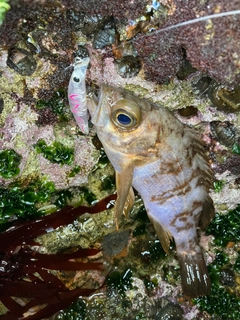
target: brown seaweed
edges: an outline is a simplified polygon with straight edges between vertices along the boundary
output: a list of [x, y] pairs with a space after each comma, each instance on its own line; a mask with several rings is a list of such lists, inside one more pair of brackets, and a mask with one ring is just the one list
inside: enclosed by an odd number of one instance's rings
[[[0, 300], [9, 311], [7, 313], [0, 316], [0, 320], [15, 320], [24, 318], [30, 320], [41, 319], [51, 316], [60, 310], [66, 308], [75, 300], [80, 296], [89, 296], [97, 289], [85, 288], [82, 287], [70, 290], [53, 274], [48, 270], [63, 270], [67, 271], [86, 270], [101, 270], [103, 267], [102, 263], [79, 262], [72, 259], [74, 259], [96, 255], [101, 250], [91, 248], [87, 249], [79, 249], [75, 252], [70, 253], [48, 254], [42, 254], [32, 250], [29, 246], [31, 245], [40, 246], [34, 239], [39, 236], [48, 232], [48, 231], [70, 223], [75, 219], [85, 213], [95, 214], [112, 207], [111, 201], [116, 199], [116, 195], [110, 195], [91, 207], [80, 206], [76, 208], [70, 207], [66, 207], [59, 211], [47, 216], [19, 225], [17, 225], [0, 234]], [[24, 314], [33, 308], [38, 311], [25, 317]], [[17, 299], [26, 299], [26, 305], [19, 304]]]

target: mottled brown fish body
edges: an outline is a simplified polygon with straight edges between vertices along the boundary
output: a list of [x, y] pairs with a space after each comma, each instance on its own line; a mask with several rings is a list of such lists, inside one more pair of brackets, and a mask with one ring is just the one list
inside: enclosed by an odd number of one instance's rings
[[93, 103], [88, 106], [98, 135], [110, 160], [116, 171], [117, 177], [117, 191], [118, 195], [115, 207], [116, 221], [117, 225], [120, 216], [125, 209], [130, 207], [131, 199], [131, 185], [139, 192], [144, 202], [148, 215], [154, 226], [157, 234], [165, 251], [168, 252], [170, 239], [174, 237], [180, 266], [183, 292], [186, 296], [195, 297], [208, 294], [210, 289], [210, 281], [202, 251], [198, 243], [197, 232], [198, 227], [206, 227], [212, 219], [214, 212], [212, 200], [208, 195], [208, 191], [211, 184], [211, 171], [208, 164], [201, 141], [197, 137], [195, 131], [184, 125], [171, 114], [168, 110], [143, 99], [139, 98], [125, 90], [109, 86], [102, 86], [98, 106]]

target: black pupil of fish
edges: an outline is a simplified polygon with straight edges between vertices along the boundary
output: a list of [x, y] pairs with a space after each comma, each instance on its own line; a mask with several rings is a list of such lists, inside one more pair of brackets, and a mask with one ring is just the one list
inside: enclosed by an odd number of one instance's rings
[[81, 80], [79, 78], [75, 77], [73, 78], [74, 82], [78, 82], [77, 83]]
[[118, 122], [123, 125], [129, 125], [131, 122], [132, 121], [130, 117], [124, 114], [118, 114], [117, 117]]

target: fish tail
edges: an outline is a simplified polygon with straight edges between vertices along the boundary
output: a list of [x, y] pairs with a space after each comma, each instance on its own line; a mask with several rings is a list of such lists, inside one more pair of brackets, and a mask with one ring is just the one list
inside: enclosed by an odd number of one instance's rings
[[200, 247], [197, 248], [200, 249], [195, 252], [184, 252], [178, 253], [178, 258], [180, 266], [181, 277], [183, 294], [188, 297], [193, 298], [200, 296], [204, 296], [209, 294], [211, 286], [211, 283], [206, 264]]

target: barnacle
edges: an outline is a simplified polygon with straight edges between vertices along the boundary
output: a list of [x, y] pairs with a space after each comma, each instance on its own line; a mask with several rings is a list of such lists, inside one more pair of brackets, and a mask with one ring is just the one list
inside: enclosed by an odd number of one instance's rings
[[228, 147], [232, 147], [234, 144], [236, 140], [236, 130], [232, 124], [227, 121], [223, 122], [219, 121], [213, 121], [211, 122], [210, 123], [210, 127], [213, 134], [218, 141], [222, 144]]
[[35, 70], [36, 70], [37, 64], [31, 53], [24, 49], [15, 47], [17, 48], [11, 48], [8, 53], [7, 65], [23, 76], [28, 76], [32, 75]]

